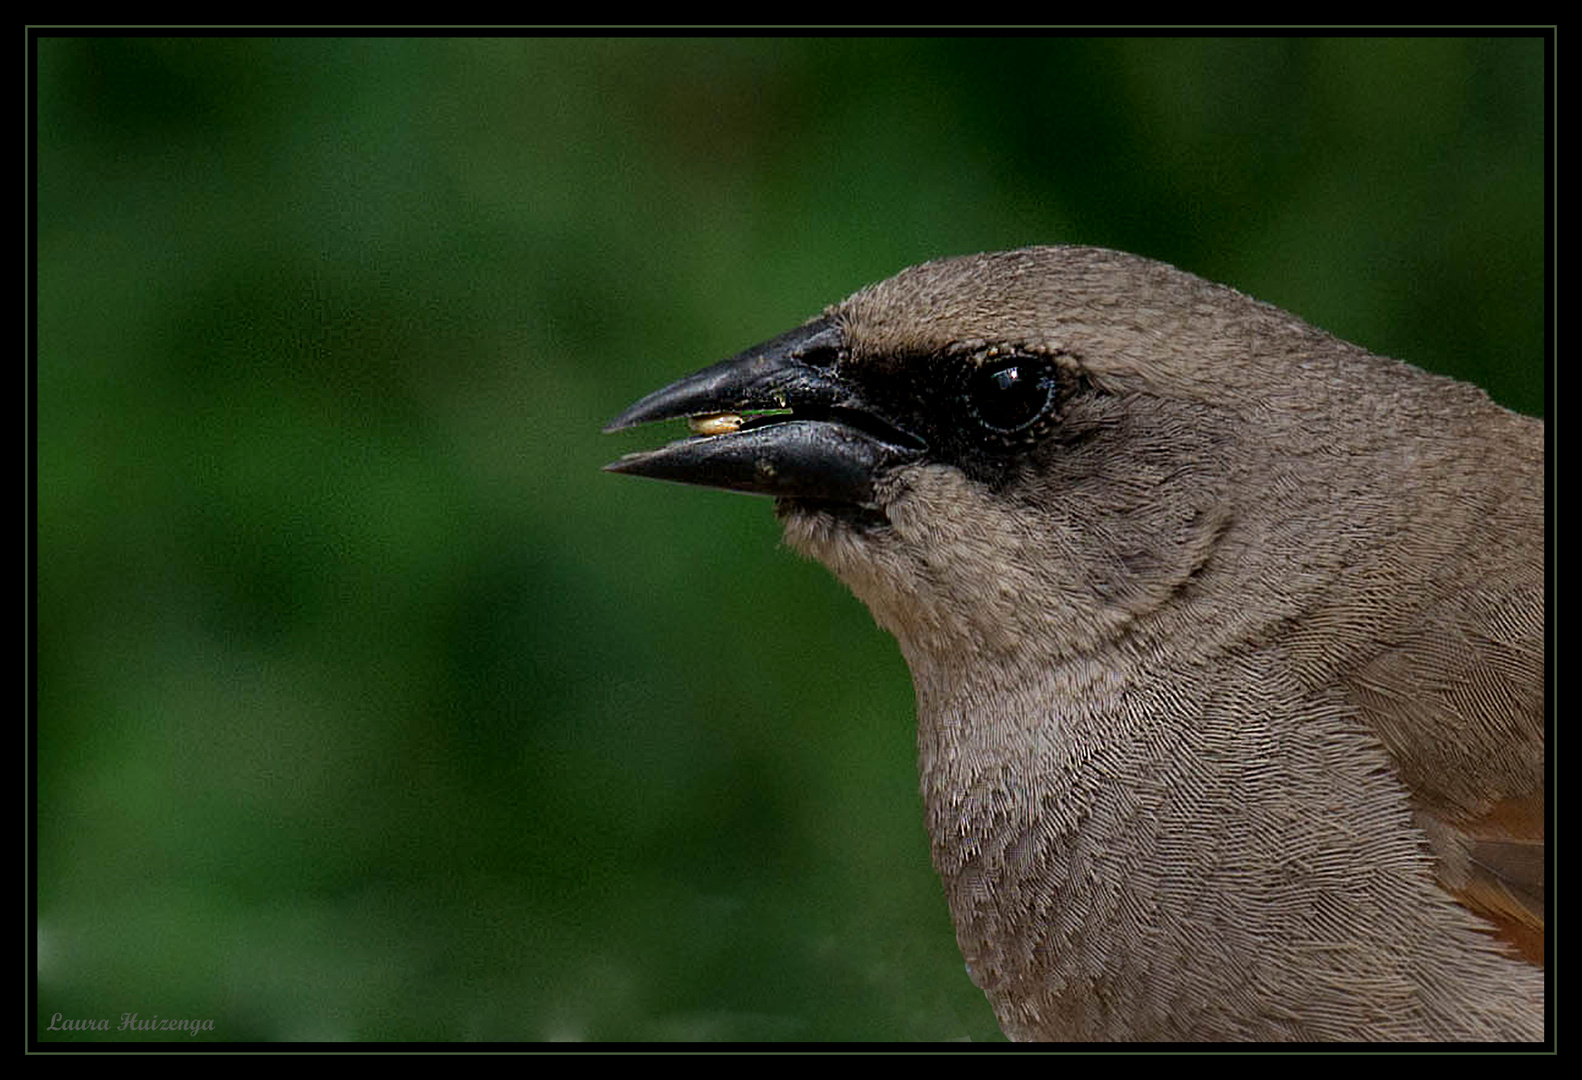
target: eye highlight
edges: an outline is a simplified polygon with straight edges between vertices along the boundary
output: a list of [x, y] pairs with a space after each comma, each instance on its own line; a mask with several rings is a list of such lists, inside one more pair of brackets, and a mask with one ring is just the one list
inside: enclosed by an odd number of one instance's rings
[[961, 395], [966, 410], [981, 427], [999, 436], [1028, 434], [1053, 407], [1057, 382], [1053, 367], [1043, 358], [1022, 354], [986, 357], [967, 377]]

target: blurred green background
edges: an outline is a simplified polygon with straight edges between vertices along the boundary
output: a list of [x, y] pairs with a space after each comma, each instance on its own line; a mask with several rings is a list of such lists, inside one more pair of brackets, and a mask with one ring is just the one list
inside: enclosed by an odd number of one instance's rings
[[1094, 243], [1143, 253], [1232, 285], [1376, 351], [1479, 382], [1514, 409], [1544, 411], [1544, 42], [1528, 39], [190, 40], [44, 38], [37, 41], [37, 1030], [47, 1040], [50, 1017], [210, 1019], [219, 1040], [986, 1040], [1000, 1036], [956, 949], [920, 819], [909, 678], [895, 645], [824, 571], [782, 549], [768, 501], [603, 475], [600, 465], [676, 432], [598, 433], [604, 421], [647, 390], [788, 328], [863, 284], [930, 257], [1048, 242]]

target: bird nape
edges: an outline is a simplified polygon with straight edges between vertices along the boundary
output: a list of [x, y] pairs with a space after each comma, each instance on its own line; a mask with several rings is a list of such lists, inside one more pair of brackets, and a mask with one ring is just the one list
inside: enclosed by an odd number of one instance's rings
[[1496, 406], [1480, 389], [1368, 353], [1271, 306], [1154, 261], [1089, 247], [1042, 247], [929, 262], [862, 290], [802, 326], [641, 399], [606, 428], [688, 417], [694, 435], [608, 465], [611, 471], [773, 496], [790, 545], [830, 567], [898, 640], [916, 684], [922, 795], [933, 854], [968, 967], [1012, 1039], [1535, 1040], [1544, 1038], [1545, 741], [1543, 423]]

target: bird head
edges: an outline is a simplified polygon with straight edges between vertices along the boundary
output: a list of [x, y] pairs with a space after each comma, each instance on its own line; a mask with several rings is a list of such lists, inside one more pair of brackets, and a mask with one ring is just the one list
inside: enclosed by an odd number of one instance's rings
[[1211, 573], [1215, 546], [1233, 539], [1237, 500], [1276, 486], [1274, 441], [1317, 446], [1327, 438], [1319, 421], [1279, 415], [1282, 399], [1313, 401], [1312, 383], [1331, 383], [1336, 349], [1369, 356], [1267, 305], [1157, 262], [1099, 248], [1042, 247], [929, 262], [867, 287], [799, 327], [644, 397], [609, 423], [607, 432], [665, 419], [690, 418], [694, 435], [656, 450], [630, 454], [608, 466], [609, 471], [773, 496], [790, 546], [827, 564], [899, 640], [913, 665], [959, 687], [969, 659], [1038, 666], [1091, 653], [1135, 632], [1140, 643], [1189, 621], [1198, 628], [1246, 616], [1235, 605], [1182, 595]]

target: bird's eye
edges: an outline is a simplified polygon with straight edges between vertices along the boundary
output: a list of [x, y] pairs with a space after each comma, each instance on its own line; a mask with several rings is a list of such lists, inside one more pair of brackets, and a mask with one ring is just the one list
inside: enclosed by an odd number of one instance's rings
[[1033, 427], [1047, 412], [1053, 401], [1055, 385], [1053, 374], [1045, 362], [1035, 357], [1020, 356], [988, 361], [977, 368], [968, 379], [964, 394], [965, 404], [980, 425], [999, 435], [1019, 434]]

